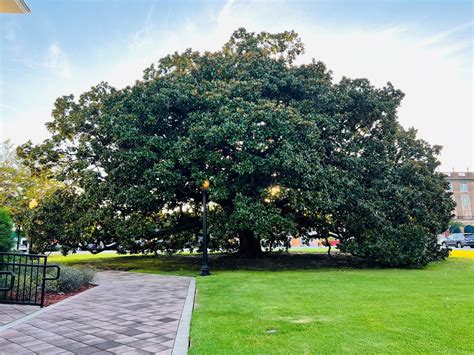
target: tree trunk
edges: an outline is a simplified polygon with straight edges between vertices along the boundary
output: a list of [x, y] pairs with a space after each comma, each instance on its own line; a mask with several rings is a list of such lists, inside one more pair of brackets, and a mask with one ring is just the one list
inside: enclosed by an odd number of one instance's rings
[[243, 258], [257, 258], [263, 256], [263, 253], [261, 248], [260, 241], [255, 237], [253, 232], [249, 230], [244, 230], [239, 232], [239, 236], [240, 242], [238, 255]]
[[331, 251], [331, 245], [328, 239], [328, 237], [325, 237], [326, 244], [328, 247], [327, 255], [331, 258], [332, 258]]

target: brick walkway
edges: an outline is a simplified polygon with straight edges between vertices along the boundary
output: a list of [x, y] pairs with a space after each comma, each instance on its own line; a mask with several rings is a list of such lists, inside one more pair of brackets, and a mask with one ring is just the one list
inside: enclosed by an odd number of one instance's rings
[[38, 310], [38, 306], [16, 305], [4, 304], [0, 304], [0, 326], [10, 323], [14, 321], [32, 313]]
[[191, 282], [192, 278], [120, 272], [106, 271], [98, 273], [97, 282], [99, 286], [52, 306], [43, 309], [35, 317], [0, 332], [0, 354], [112, 354], [171, 354], [182, 312]]

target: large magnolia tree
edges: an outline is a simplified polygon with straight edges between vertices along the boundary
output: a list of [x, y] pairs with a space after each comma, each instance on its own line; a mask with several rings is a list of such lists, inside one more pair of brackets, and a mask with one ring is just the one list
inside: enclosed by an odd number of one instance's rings
[[[344, 78], [336, 84], [323, 62], [294, 65], [295, 58], [303, 52], [303, 45], [295, 32], [253, 34], [239, 28], [220, 51], [200, 53], [191, 50], [167, 56], [145, 70], [143, 79], [119, 91], [103, 82], [75, 99], [72, 95], [57, 98], [53, 112], [53, 121], [47, 124], [52, 137], [39, 145], [25, 144], [18, 151], [34, 171], [52, 171], [71, 188], [52, 197], [50, 203], [68, 210], [61, 229], [51, 238], [58, 238], [66, 248], [89, 244], [115, 245], [122, 251], [174, 251], [198, 246], [202, 181], [209, 179], [211, 248], [238, 251], [244, 257], [258, 257], [263, 247], [287, 244], [290, 234], [305, 239], [333, 236], [341, 240], [341, 249], [386, 265], [424, 265], [445, 255], [436, 246], [436, 235], [447, 228], [453, 206], [445, 179], [437, 172], [439, 148], [416, 138], [415, 130], [404, 130], [397, 121], [397, 111], [404, 94], [389, 84], [382, 88], [374, 88], [368, 80]], [[48, 217], [47, 204], [37, 209], [39, 219]]]

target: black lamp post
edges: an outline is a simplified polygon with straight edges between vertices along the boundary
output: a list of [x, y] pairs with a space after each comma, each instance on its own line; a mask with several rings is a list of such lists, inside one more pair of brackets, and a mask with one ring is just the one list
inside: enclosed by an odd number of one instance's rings
[[20, 226], [17, 225], [16, 227], [16, 231], [17, 245], [16, 250], [18, 251], [20, 247], [21, 237], [21, 231]]
[[210, 275], [208, 264], [208, 244], [207, 221], [207, 192], [209, 188], [210, 184], [209, 180], [205, 180], [202, 185], [203, 203], [202, 217], [203, 229], [203, 246], [202, 244], [203, 252], [202, 265], [200, 275], [202, 276], [206, 276]]

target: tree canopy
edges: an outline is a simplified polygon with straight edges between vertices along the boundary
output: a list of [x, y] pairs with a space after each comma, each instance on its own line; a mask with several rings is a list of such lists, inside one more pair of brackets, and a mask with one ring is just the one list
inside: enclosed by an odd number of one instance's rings
[[[301, 40], [293, 31], [278, 34], [254, 33], [239, 28], [220, 51], [202, 53], [190, 50], [166, 56], [145, 70], [143, 79], [123, 89], [115, 89], [103, 81], [76, 99], [71, 95], [58, 98], [55, 103], [52, 121], [47, 125], [52, 137], [37, 145], [28, 142], [17, 150], [33, 171], [48, 171], [67, 185], [59, 194], [67, 195], [68, 216], [54, 236], [72, 248], [90, 243], [115, 244], [121, 251], [170, 252], [199, 246], [200, 186], [204, 180], [209, 179], [211, 249], [234, 251], [245, 257], [259, 257], [262, 248], [288, 244], [290, 236], [300, 236], [306, 241], [316, 237], [335, 237], [341, 240], [340, 249], [386, 265], [419, 266], [447, 255], [436, 246], [436, 235], [447, 229], [453, 205], [444, 176], [436, 171], [440, 149], [417, 138], [415, 129], [406, 130], [397, 122], [397, 111], [404, 94], [389, 84], [377, 89], [366, 79], [342, 79], [336, 83], [324, 64], [313, 60], [310, 64], [295, 65], [293, 60], [305, 50]], [[58, 194], [52, 203], [62, 204], [64, 200]]]

